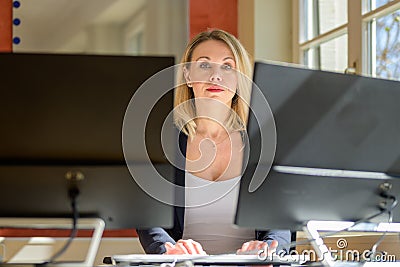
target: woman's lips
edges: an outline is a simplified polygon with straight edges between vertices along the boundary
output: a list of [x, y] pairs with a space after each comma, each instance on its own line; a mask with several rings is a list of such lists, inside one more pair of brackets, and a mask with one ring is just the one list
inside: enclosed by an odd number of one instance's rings
[[224, 90], [220, 88], [216, 87], [211, 87], [206, 89], [208, 90], [206, 91], [213, 92], [223, 92]]

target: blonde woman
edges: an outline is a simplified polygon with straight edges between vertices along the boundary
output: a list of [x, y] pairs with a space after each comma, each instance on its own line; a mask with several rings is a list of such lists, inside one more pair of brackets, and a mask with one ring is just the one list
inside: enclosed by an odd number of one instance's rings
[[137, 230], [140, 241], [146, 253], [155, 254], [216, 254], [237, 252], [238, 253], [256, 253], [261, 249], [275, 250], [279, 243], [290, 243], [290, 232], [281, 230], [259, 231], [234, 227], [233, 222], [236, 206], [243, 159], [243, 133], [246, 129], [246, 125], [251, 86], [250, 81], [252, 66], [247, 52], [235, 37], [223, 30], [211, 30], [199, 34], [188, 44], [182, 60], [182, 72], [178, 80], [178, 86], [175, 90], [174, 117], [175, 123], [181, 133], [179, 139], [181, 152], [185, 157], [185, 168], [176, 170], [176, 183], [185, 187], [184, 197], [185, 203], [184, 207], [175, 207], [174, 229], [155, 228], [143, 230]]

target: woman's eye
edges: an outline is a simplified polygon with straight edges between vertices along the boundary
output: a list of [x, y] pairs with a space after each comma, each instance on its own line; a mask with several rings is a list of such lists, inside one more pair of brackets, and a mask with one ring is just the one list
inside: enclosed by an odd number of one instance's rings
[[201, 62], [199, 66], [199, 67], [204, 69], [209, 68], [211, 67], [209, 63], [205, 62]]
[[231, 70], [233, 67], [229, 64], [223, 64], [222, 67], [224, 70]]

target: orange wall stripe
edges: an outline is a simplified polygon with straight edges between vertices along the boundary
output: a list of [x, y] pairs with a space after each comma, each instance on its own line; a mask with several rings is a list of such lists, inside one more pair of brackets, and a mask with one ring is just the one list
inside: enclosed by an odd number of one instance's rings
[[218, 28], [226, 31], [238, 37], [238, 0], [190, 0], [189, 9], [189, 21], [190, 37], [191, 39], [197, 34], [202, 31], [212, 28]]
[[12, 52], [12, 0], [0, 0], [0, 52]]
[[[70, 230], [48, 229], [24, 229], [8, 228], [0, 229], [0, 236], [5, 237], [40, 237], [38, 236], [45, 237], [69, 237], [70, 233]], [[105, 230], [102, 237], [137, 237], [137, 232], [133, 229], [123, 229], [119, 230]], [[91, 237], [93, 233], [93, 230], [78, 230], [77, 237]]]

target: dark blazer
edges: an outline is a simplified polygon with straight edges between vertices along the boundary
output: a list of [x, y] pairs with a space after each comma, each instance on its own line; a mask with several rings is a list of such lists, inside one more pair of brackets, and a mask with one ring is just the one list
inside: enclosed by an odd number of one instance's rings
[[[166, 252], [164, 244], [167, 242], [174, 244], [183, 237], [184, 219], [184, 215], [185, 209], [182, 207], [174, 207], [174, 227], [171, 229], [165, 229], [158, 227], [147, 229], [137, 229], [138, 236], [141, 244], [147, 254], [162, 254]], [[291, 234], [289, 230], [279, 230], [259, 231], [255, 230], [255, 240], [265, 241], [269, 243], [276, 239], [281, 245], [290, 243], [291, 238]], [[181, 152], [186, 157], [187, 137], [182, 131], [179, 135], [179, 144]], [[176, 168], [176, 185], [185, 186], [185, 171], [180, 169]], [[184, 197], [183, 192], [181, 192], [178, 198]], [[283, 248], [283, 250], [288, 251], [287, 249]], [[180, 166], [184, 166], [182, 163]]]

